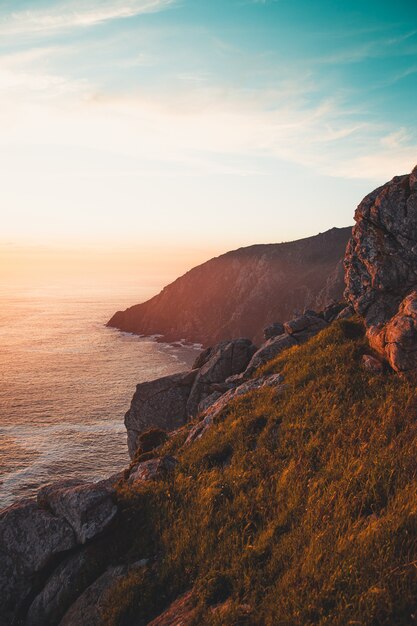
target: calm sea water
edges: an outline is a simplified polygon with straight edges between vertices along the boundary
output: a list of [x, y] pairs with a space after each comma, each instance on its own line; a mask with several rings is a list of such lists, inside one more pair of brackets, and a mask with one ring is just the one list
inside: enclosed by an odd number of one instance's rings
[[106, 328], [105, 323], [114, 311], [140, 300], [140, 294], [131, 288], [109, 290], [85, 288], [33, 288], [0, 286], [0, 509], [18, 498], [34, 494], [40, 486], [57, 479], [79, 477], [95, 481], [127, 466], [128, 459], [123, 419], [137, 383], [186, 369], [191, 365], [197, 353], [197, 348], [168, 345]]

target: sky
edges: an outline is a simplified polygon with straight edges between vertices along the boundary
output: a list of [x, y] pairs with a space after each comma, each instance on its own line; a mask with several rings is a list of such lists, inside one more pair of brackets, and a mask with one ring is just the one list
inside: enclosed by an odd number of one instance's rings
[[315, 0], [1, 0], [0, 5], [0, 279], [10, 269], [45, 265], [45, 250], [53, 251], [46, 264], [63, 267], [82, 250], [81, 258], [90, 253], [106, 269], [117, 254], [125, 260], [119, 266], [136, 273], [138, 265], [157, 265], [161, 273], [174, 274], [217, 253], [253, 243], [288, 241], [352, 223], [354, 210], [364, 195], [397, 174], [409, 172], [417, 162], [417, 7], [415, 0]]

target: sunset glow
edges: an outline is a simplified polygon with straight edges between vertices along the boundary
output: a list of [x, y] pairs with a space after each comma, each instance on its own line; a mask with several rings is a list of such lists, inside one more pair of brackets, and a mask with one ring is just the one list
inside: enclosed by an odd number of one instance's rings
[[65, 0], [57, 2], [29, 0], [0, 7], [0, 144], [2, 245], [45, 245], [59, 241], [73, 245], [112, 241], [118, 246], [166, 246], [166, 254], [192, 241], [210, 254], [252, 243], [293, 239], [351, 223], [352, 210], [369, 187], [390, 178], [394, 161], [396, 171], [408, 171], [415, 157], [415, 60], [417, 37], [410, 18], [417, 11], [413, 1], [400, 16], [391, 4], [355, 1], [342, 9], [338, 3], [326, 1], [318, 18], [312, 3], [304, 1], [295, 5], [276, 1], [120, 0], [116, 2]]

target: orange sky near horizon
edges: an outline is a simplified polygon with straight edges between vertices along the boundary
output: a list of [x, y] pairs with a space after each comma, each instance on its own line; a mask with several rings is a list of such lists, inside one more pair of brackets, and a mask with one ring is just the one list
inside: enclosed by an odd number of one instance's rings
[[26, 245], [0, 244], [0, 282], [4, 285], [16, 283], [23, 284], [44, 285], [62, 283], [68, 284], [72, 283], [76, 286], [89, 285], [113, 290], [122, 287], [137, 286], [152, 294], [193, 267], [225, 251], [211, 248], [179, 248], [175, 246], [128, 246], [102, 245], [98, 246], [44, 245]]

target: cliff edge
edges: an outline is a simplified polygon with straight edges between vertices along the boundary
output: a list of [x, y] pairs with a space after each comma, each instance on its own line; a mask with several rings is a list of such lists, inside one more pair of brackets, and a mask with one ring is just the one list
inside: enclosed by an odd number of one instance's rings
[[306, 308], [322, 309], [333, 300], [340, 300], [344, 290], [343, 259], [351, 228], [335, 228], [315, 236], [292, 242], [276, 244], [256, 245], [229, 252], [194, 268], [163, 289], [160, 294], [145, 302], [116, 313], [107, 324], [125, 331], [146, 335], [161, 334], [168, 341], [183, 339], [208, 345], [235, 337], [246, 337], [258, 344], [262, 341], [263, 329], [273, 322], [287, 320]]

